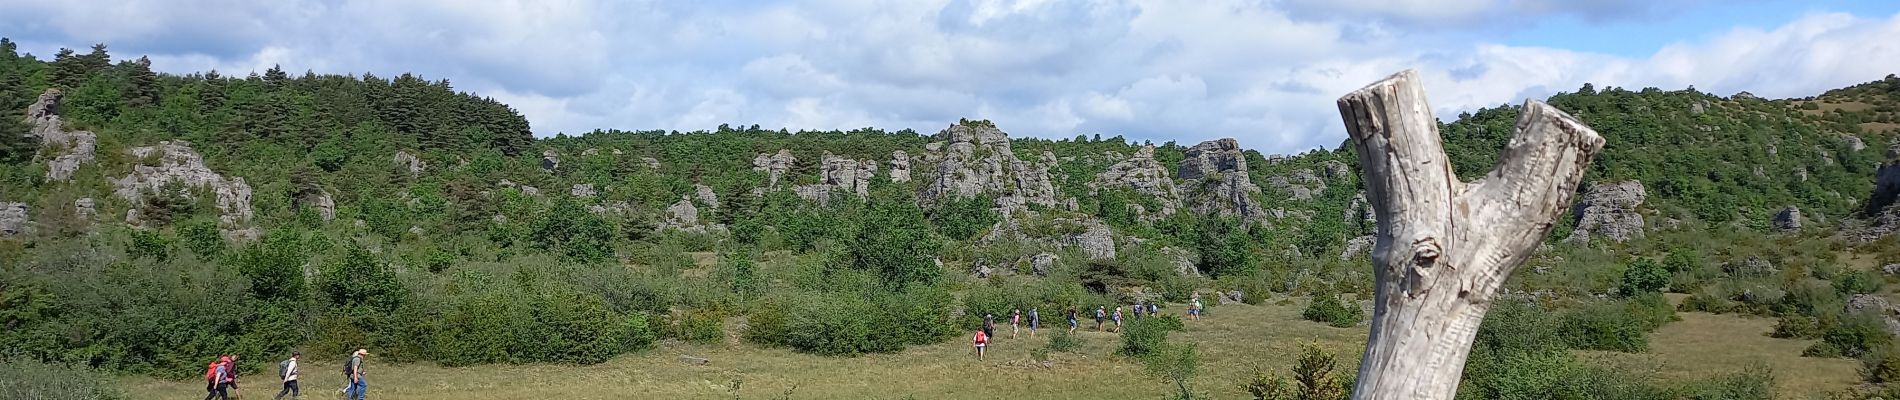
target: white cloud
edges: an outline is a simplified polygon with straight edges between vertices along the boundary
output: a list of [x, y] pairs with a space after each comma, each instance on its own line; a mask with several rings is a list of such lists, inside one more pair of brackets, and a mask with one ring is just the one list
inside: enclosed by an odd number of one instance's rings
[[911, 128], [930, 133], [962, 117], [991, 118], [1013, 134], [1061, 138], [1093, 133], [1189, 143], [1226, 136], [1271, 153], [1338, 145], [1343, 138], [1333, 99], [1401, 69], [1418, 68], [1440, 116], [1574, 89], [1589, 81], [1601, 86], [1682, 88], [1690, 85], [1719, 94], [1745, 90], [1766, 96], [1800, 96], [1885, 76], [1900, 64], [1900, 16], [1807, 15], [1780, 26], [1741, 27], [1671, 44], [1648, 56], [1628, 57], [1553, 48], [1503, 45], [1472, 38], [1552, 18], [1607, 20], [1652, 18], [1707, 2], [1512, 0], [1148, 0], [819, 0], [795, 3], [527, 0], [382, 2], [365, 0], [267, 2], [119, 0], [110, 5], [0, 0], [0, 29], [42, 58], [56, 48], [108, 42], [119, 57], [150, 53], [159, 70], [186, 72], [213, 69], [235, 76], [280, 64], [294, 72], [394, 74], [411, 71], [505, 101], [524, 113], [541, 135], [602, 129], [709, 129], [722, 123], [800, 129]]

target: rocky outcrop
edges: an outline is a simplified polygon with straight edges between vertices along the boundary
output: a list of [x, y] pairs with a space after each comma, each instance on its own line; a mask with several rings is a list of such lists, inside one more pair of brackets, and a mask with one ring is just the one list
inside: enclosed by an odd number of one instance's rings
[[1854, 230], [1856, 238], [1862, 241], [1872, 241], [1886, 236], [1900, 229], [1900, 207], [1894, 207], [1896, 197], [1900, 195], [1900, 161], [1893, 161], [1880, 165], [1875, 171], [1875, 187], [1862, 212], [1869, 218], [1863, 226]]
[[892, 182], [909, 182], [911, 178], [912, 167], [911, 162], [911, 158], [907, 153], [902, 150], [894, 150], [889, 165], [889, 177]]
[[1574, 243], [1588, 242], [1592, 237], [1600, 237], [1619, 242], [1641, 237], [1645, 221], [1637, 209], [1646, 199], [1646, 194], [1642, 183], [1635, 181], [1622, 182], [1592, 185], [1573, 209], [1573, 215], [1577, 216], [1575, 228], [1564, 241]]
[[798, 186], [793, 189], [800, 197], [826, 205], [833, 192], [855, 193], [859, 198], [866, 198], [869, 193], [870, 181], [874, 177], [877, 167], [877, 162], [868, 160], [854, 160], [836, 156], [826, 151], [821, 158], [821, 179], [819, 183]]
[[333, 196], [326, 191], [320, 191], [313, 204], [318, 214], [322, 221], [327, 222], [334, 220], [336, 216], [336, 204]]
[[0, 203], [0, 236], [12, 236], [21, 234], [25, 232], [29, 220], [28, 211], [28, 207], [25, 203], [13, 202]]
[[1286, 194], [1290, 198], [1296, 200], [1311, 200], [1315, 196], [1323, 193], [1327, 186], [1325, 182], [1308, 169], [1294, 170], [1291, 176], [1275, 176], [1267, 178], [1268, 185], [1278, 191]]
[[1065, 242], [1076, 247], [1092, 260], [1099, 260], [1112, 259], [1116, 257], [1116, 248], [1112, 233], [1108, 226], [1097, 221], [1083, 221], [1084, 230], [1079, 233], [1070, 234], [1065, 238]]
[[1050, 271], [1052, 271], [1059, 257], [1052, 253], [1044, 252], [1031, 257], [1030, 264], [1032, 273], [1037, 276], [1042, 277], [1046, 277]]
[[776, 189], [780, 180], [793, 166], [797, 158], [788, 150], [781, 149], [777, 153], [770, 155], [762, 153], [756, 156], [753, 162], [754, 170], [766, 173], [768, 180], [767, 188]]
[[1890, 275], [1900, 275], [1900, 263], [1892, 263], [1882, 266], [1880, 270], [1883, 274]]
[[701, 233], [708, 232], [725, 231], [725, 226], [701, 220], [699, 210], [691, 196], [681, 196], [680, 200], [667, 207], [660, 229], [669, 229]]
[[60, 115], [60, 110], [63, 93], [57, 89], [46, 89], [28, 109], [24, 122], [30, 126], [29, 136], [39, 137], [41, 147], [50, 149], [55, 156], [47, 160], [46, 180], [53, 182], [62, 182], [70, 180], [77, 171], [80, 165], [94, 160], [97, 143], [97, 136], [89, 131], [65, 131]]
[[413, 176], [418, 175], [425, 170], [425, 164], [417, 157], [405, 151], [398, 150], [393, 157], [394, 163], [401, 167]]
[[83, 198], [75, 199], [74, 206], [75, 214], [82, 218], [90, 218], [97, 215], [97, 208], [96, 201], [90, 197]]
[[1102, 188], [1126, 188], [1136, 193], [1154, 198], [1160, 205], [1160, 209], [1153, 213], [1142, 213], [1142, 219], [1156, 219], [1174, 214], [1181, 207], [1182, 197], [1180, 191], [1169, 176], [1168, 169], [1154, 158], [1154, 146], [1148, 145], [1138, 150], [1132, 157], [1112, 165], [1106, 170], [1097, 174], [1093, 180], [1088, 183], [1092, 195], [1097, 195]]
[[1238, 218], [1251, 222], [1264, 222], [1266, 214], [1254, 197], [1261, 191], [1248, 177], [1246, 160], [1236, 141], [1230, 138], [1202, 142], [1189, 148], [1177, 169], [1177, 174], [1186, 184], [1186, 202], [1190, 210], [1205, 215], [1210, 214]]
[[1849, 314], [1864, 314], [1873, 316], [1882, 320], [1885, 327], [1890, 334], [1900, 335], [1900, 309], [1896, 308], [1885, 299], [1877, 295], [1867, 294], [1854, 294], [1844, 305], [1843, 310]]
[[927, 205], [946, 198], [968, 198], [987, 194], [994, 196], [997, 206], [1011, 213], [1029, 203], [1053, 207], [1058, 205], [1052, 179], [1048, 171], [1057, 163], [1054, 155], [1044, 152], [1039, 164], [1021, 160], [1013, 153], [1007, 134], [988, 123], [979, 121], [955, 124], [940, 132], [936, 137], [939, 141], [926, 146], [925, 160], [936, 162], [935, 168], [928, 171], [919, 197]]
[[1345, 245], [1344, 249], [1339, 255], [1340, 261], [1346, 261], [1362, 255], [1369, 255], [1376, 241], [1375, 237], [1371, 235], [1366, 235], [1350, 239]]
[[1802, 216], [1800, 210], [1796, 207], [1792, 206], [1788, 206], [1776, 213], [1772, 222], [1779, 230], [1788, 231], [1799, 230], [1802, 226]]
[[585, 198], [590, 198], [595, 197], [598, 193], [593, 184], [590, 183], [586, 184], [573, 184], [570, 191], [570, 195], [574, 197]]
[[1198, 269], [1196, 261], [1194, 256], [1191, 252], [1170, 247], [1164, 247], [1159, 250], [1162, 254], [1170, 259], [1177, 274], [1184, 277], [1197, 277], [1202, 276], [1202, 272]]
[[1759, 257], [1751, 256], [1738, 262], [1734, 261], [1725, 264], [1722, 268], [1724, 272], [1732, 276], [1755, 277], [1760, 277], [1774, 275], [1780, 270], [1769, 261]]
[[542, 156], [541, 165], [544, 170], [551, 172], [557, 170], [560, 164], [559, 155], [558, 153], [551, 149], [543, 150]]
[[1853, 135], [1844, 135], [1841, 139], [1843, 145], [1855, 153], [1866, 149], [1867, 147], [1864, 141], [1860, 137]]
[[162, 141], [156, 145], [132, 148], [131, 152], [134, 157], [156, 159], [155, 164], [135, 166], [133, 172], [115, 182], [115, 194], [136, 205], [143, 204], [144, 194], [158, 190], [167, 183], [176, 183], [209, 191], [216, 196], [215, 206], [221, 212], [221, 222], [227, 227], [235, 228], [248, 222], [252, 217], [251, 199], [253, 190], [242, 177], [227, 177], [211, 170], [204, 164], [201, 156], [183, 141]]
[[1335, 160], [1327, 160], [1322, 162], [1322, 166], [1326, 179], [1339, 179], [1351, 173], [1350, 167], [1345, 163]]
[[694, 198], [698, 200], [701, 204], [704, 204], [711, 208], [719, 208], [721, 204], [717, 196], [711, 187], [701, 184], [694, 184]]

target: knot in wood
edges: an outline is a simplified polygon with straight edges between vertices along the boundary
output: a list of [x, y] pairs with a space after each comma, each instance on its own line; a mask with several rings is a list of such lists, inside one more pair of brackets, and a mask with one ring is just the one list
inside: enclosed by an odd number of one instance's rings
[[1430, 237], [1427, 237], [1414, 242], [1413, 259], [1414, 264], [1422, 268], [1429, 268], [1433, 266], [1436, 260], [1441, 254], [1441, 250], [1435, 239]]

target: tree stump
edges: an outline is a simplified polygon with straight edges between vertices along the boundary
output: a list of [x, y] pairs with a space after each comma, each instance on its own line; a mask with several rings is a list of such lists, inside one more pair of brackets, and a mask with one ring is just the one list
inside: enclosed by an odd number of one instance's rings
[[1437, 124], [1415, 72], [1409, 69], [1340, 98], [1336, 103], [1357, 150], [1368, 196], [1378, 218], [1376, 242], [1371, 253], [1377, 284], [1370, 336], [1353, 393], [1354, 399], [1453, 399], [1474, 337], [1496, 291], [1515, 268], [1522, 264], [1551, 229], [1553, 219], [1566, 208], [1593, 155], [1603, 147], [1603, 138], [1575, 118], [1542, 102], [1528, 99], [1516, 124], [1516, 132], [1491, 172], [1475, 183], [1460, 182], [1444, 154]]

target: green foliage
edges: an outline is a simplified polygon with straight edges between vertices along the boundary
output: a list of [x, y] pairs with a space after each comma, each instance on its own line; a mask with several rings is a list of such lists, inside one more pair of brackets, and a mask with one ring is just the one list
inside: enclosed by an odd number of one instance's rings
[[1001, 219], [1001, 215], [993, 207], [994, 201], [989, 195], [969, 197], [952, 197], [941, 200], [938, 205], [927, 212], [929, 220], [943, 236], [956, 240], [968, 240], [973, 239]]
[[1205, 219], [1198, 230], [1199, 236], [1195, 243], [1198, 252], [1201, 256], [1201, 265], [1205, 273], [1215, 277], [1235, 275], [1242, 276], [1251, 274], [1259, 270], [1260, 262], [1253, 249], [1256, 243], [1248, 234], [1246, 226], [1235, 220], [1220, 218]]
[[745, 338], [756, 343], [785, 346], [801, 351], [829, 356], [854, 356], [860, 354], [895, 351], [909, 345], [936, 343], [954, 333], [949, 311], [950, 298], [948, 292], [940, 288], [927, 286], [910, 286], [899, 292], [878, 294], [867, 293], [812, 292], [786, 293], [766, 297], [752, 312]]
[[686, 341], [700, 343], [716, 343], [724, 338], [724, 315], [716, 310], [705, 309], [690, 310], [680, 314], [673, 326], [672, 332], [668, 336]]
[[1053, 330], [1055, 331], [1043, 348], [1050, 352], [1074, 352], [1082, 348], [1085, 344], [1085, 339], [1079, 335], [1071, 334], [1064, 330]]
[[1629, 296], [1660, 292], [1669, 284], [1670, 274], [1662, 265], [1645, 258], [1639, 258], [1629, 264], [1622, 274], [1619, 293], [1625, 296]]
[[135, 230], [130, 230], [130, 242], [127, 250], [128, 254], [135, 259], [150, 259], [160, 262], [169, 261], [171, 254], [171, 241], [158, 232], [147, 230]]
[[876, 272], [887, 286], [897, 288], [914, 283], [930, 284], [936, 281], [944, 272], [935, 265], [934, 256], [942, 247], [930, 234], [930, 228], [925, 224], [922, 210], [905, 194], [897, 192], [895, 188], [888, 187], [876, 192], [862, 226], [851, 248], [854, 265], [861, 269]]
[[305, 291], [305, 282], [303, 266], [307, 256], [300, 237], [289, 234], [274, 234], [260, 242], [250, 244], [242, 248], [227, 261], [249, 280], [251, 293], [259, 299], [277, 301], [294, 301], [303, 299]]
[[1166, 341], [1168, 333], [1183, 329], [1181, 321], [1172, 315], [1166, 315], [1161, 317], [1135, 319], [1125, 322], [1125, 327], [1121, 332], [1122, 344], [1118, 350], [1118, 354], [1136, 357], [1145, 357], [1160, 351], [1167, 345]]
[[383, 312], [391, 312], [408, 300], [408, 290], [397, 278], [394, 271], [386, 264], [361, 247], [352, 246], [347, 251], [346, 256], [334, 261], [320, 269], [319, 289], [331, 305], [345, 309], [367, 307]]
[[206, 259], [213, 258], [221, 254], [225, 246], [225, 241], [218, 226], [216, 221], [206, 220], [200, 220], [181, 225], [178, 229], [178, 233], [183, 245], [201, 258]]
[[1354, 326], [1365, 320], [1365, 311], [1356, 304], [1349, 305], [1339, 299], [1336, 295], [1328, 294], [1315, 294], [1307, 307], [1302, 313], [1302, 317], [1310, 321], [1325, 323], [1334, 327], [1344, 328]]
[[586, 262], [598, 262], [613, 258], [613, 245], [616, 232], [606, 220], [589, 212], [576, 202], [562, 198], [538, 217], [529, 229], [529, 240], [539, 249], [555, 253], [571, 260]]
[[116, 380], [111, 375], [80, 366], [44, 363], [25, 359], [0, 359], [0, 398], [48, 400], [111, 400], [128, 398], [118, 387]]
[[1660, 294], [1650, 293], [1623, 300], [1597, 301], [1579, 305], [1564, 313], [1562, 327], [1566, 341], [1571, 347], [1581, 349], [1632, 352], [1647, 351], [1648, 333], [1673, 319], [1673, 309]]
[[1194, 397], [1187, 383], [1198, 373], [1199, 355], [1194, 344], [1173, 344], [1169, 343], [1154, 349], [1146, 356], [1142, 358], [1144, 368], [1149, 374], [1163, 379], [1175, 384], [1179, 390], [1178, 395], [1185, 399], [1190, 399]]
[[1351, 379], [1337, 374], [1335, 356], [1325, 351], [1314, 344], [1309, 343], [1302, 346], [1300, 354], [1291, 370], [1291, 379], [1282, 376], [1270, 375], [1255, 367], [1251, 378], [1241, 387], [1255, 400], [1346, 400], [1351, 392]]
[[1803, 352], [1803, 356], [1820, 357], [1845, 357], [1856, 358], [1866, 356], [1890, 345], [1893, 341], [1893, 335], [1888, 331], [1882, 318], [1868, 313], [1859, 313], [1843, 317], [1838, 322], [1826, 327], [1820, 337], [1820, 342], [1814, 344]]
[[1874, 293], [1880, 289], [1884, 282], [1882, 277], [1872, 271], [1854, 271], [1842, 275], [1836, 278], [1832, 284], [1836, 291], [1844, 295], [1865, 294]]

